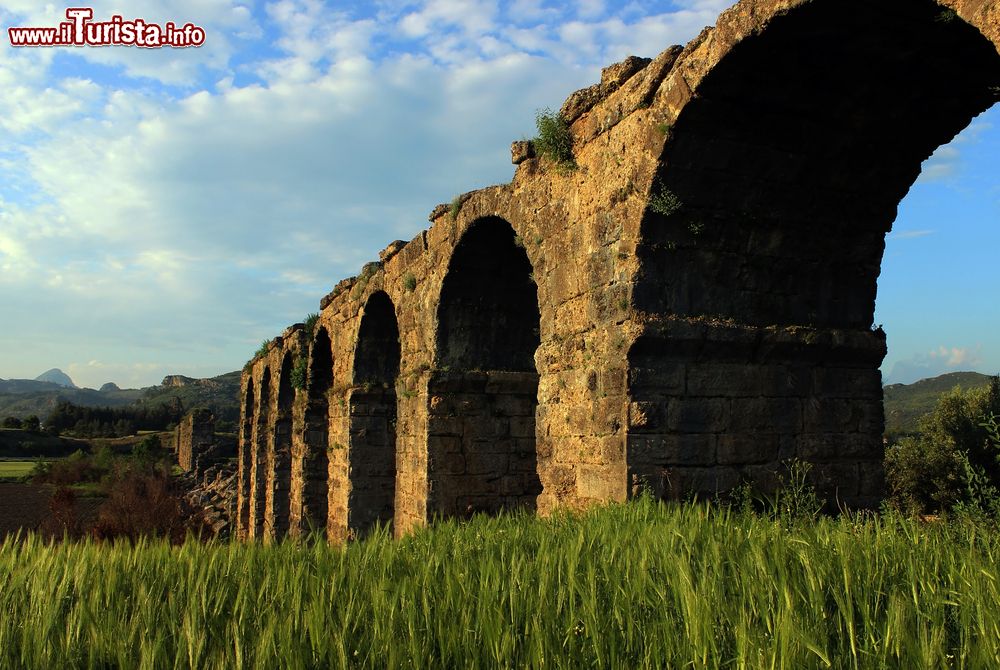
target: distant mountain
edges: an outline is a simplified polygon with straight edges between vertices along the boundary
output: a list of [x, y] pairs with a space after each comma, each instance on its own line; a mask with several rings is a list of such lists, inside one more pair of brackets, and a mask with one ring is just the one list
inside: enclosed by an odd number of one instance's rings
[[958, 386], [965, 390], [984, 387], [990, 384], [991, 376], [973, 372], [955, 372], [921, 380], [911, 384], [891, 384], [883, 387], [886, 426], [885, 430], [887, 434], [916, 433], [918, 419], [934, 410], [941, 395]]
[[54, 368], [47, 371], [35, 378], [35, 381], [54, 383], [60, 386], [71, 388], [77, 388], [72, 379], [58, 368]]
[[56, 383], [30, 380], [0, 380], [0, 418], [11, 416], [23, 418], [33, 414], [43, 419], [54, 409], [59, 401], [68, 401], [77, 405], [92, 407], [122, 407], [132, 405], [155, 405], [179, 401], [186, 410], [196, 407], [208, 407], [215, 415], [217, 420], [235, 424], [239, 416], [239, 390], [241, 373], [237, 371], [206, 379], [197, 379], [175, 375], [166, 377], [161, 385], [137, 389], [121, 389], [112, 383], [106, 384], [99, 390], [62, 386]]

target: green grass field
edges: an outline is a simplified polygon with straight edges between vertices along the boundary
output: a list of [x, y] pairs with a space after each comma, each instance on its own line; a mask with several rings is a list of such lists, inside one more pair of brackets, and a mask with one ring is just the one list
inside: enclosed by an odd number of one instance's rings
[[382, 534], [346, 547], [224, 544], [49, 545], [36, 540], [0, 545], [0, 667], [237, 668], [940, 668], [1000, 668], [1000, 536], [971, 525], [921, 524], [900, 519], [824, 520], [789, 527], [779, 522], [695, 506], [669, 507], [643, 501], [545, 521], [525, 516], [475, 519], [467, 524], [443, 523], [397, 542]]
[[37, 461], [13, 460], [0, 460], [0, 480], [18, 479], [30, 474]]

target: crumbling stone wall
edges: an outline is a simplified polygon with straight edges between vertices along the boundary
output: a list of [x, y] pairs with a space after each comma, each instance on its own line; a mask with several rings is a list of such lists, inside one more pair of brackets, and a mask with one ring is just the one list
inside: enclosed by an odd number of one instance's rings
[[184, 416], [176, 429], [175, 436], [175, 448], [179, 467], [186, 472], [198, 472], [204, 468], [205, 464], [200, 462], [202, 458], [215, 444], [214, 427], [214, 417], [210, 410], [202, 408], [193, 410]]
[[[408, 242], [397, 241], [324, 298], [316, 325], [292, 325], [244, 369], [242, 388], [239, 523], [242, 536], [270, 540], [315, 530], [338, 542], [391, 520], [397, 533], [437, 517], [520, 506], [549, 511], [627, 498], [647, 489], [663, 499], [725, 491], [743, 480], [768, 488], [789, 457], [813, 462], [817, 481], [832, 502], [873, 505], [881, 492], [881, 364], [885, 335], [871, 324], [880, 260], [897, 204], [919, 173], [921, 162], [1000, 97], [1000, 0], [742, 0], [685, 47], [670, 47], [652, 60], [632, 58], [603, 70], [601, 83], [570, 95], [561, 111], [572, 132], [575, 167], [559, 166], [523, 141], [512, 145], [513, 181], [466, 194], [454, 206], [440, 205], [430, 214], [431, 226]], [[279, 391], [288, 369], [305, 371], [302, 386]]]

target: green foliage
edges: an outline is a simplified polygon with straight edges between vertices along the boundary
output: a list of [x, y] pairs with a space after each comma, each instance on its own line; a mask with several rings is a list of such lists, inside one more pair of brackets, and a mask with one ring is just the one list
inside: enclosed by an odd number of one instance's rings
[[729, 492], [727, 498], [731, 508], [743, 514], [760, 514], [767, 518], [780, 522], [787, 527], [817, 521], [824, 506], [809, 476], [813, 466], [809, 463], [796, 458], [785, 462], [786, 473], [780, 477], [776, 491], [770, 495], [759, 492], [753, 488], [749, 482], [745, 482]]
[[407, 273], [403, 278], [403, 286], [406, 291], [411, 292], [415, 290], [417, 283], [415, 276], [411, 273]]
[[396, 541], [386, 529], [341, 549], [324, 543], [228, 544], [188, 542], [175, 548], [165, 541], [48, 544], [36, 537], [0, 544], [0, 609], [0, 667], [49, 667], [530, 668], [990, 668], [1000, 657], [1000, 575], [995, 558], [1000, 552], [1000, 536], [972, 525], [922, 524], [894, 516], [829, 519], [788, 527], [774, 520], [701, 505], [673, 506], [646, 500], [544, 519], [515, 515], [440, 523]]
[[774, 506], [776, 517], [787, 524], [799, 523], [805, 521], [815, 521], [822, 509], [823, 504], [809, 478], [812, 467], [810, 463], [797, 459], [793, 459], [786, 464], [787, 470], [787, 476], [783, 478], [775, 495]]
[[2, 424], [0, 424], [0, 427], [7, 429], [22, 429], [23, 424], [20, 418], [9, 416], [4, 418]]
[[258, 348], [255, 352], [253, 358], [260, 358], [266, 356], [270, 348], [270, 340], [264, 339]]
[[464, 201], [461, 195], [456, 195], [452, 200], [449, 207], [449, 217], [451, 221], [456, 221], [460, 212]]
[[672, 125], [666, 122], [657, 124], [656, 129], [659, 133], [665, 136], [669, 134], [672, 128]]
[[162, 454], [162, 444], [159, 438], [155, 434], [151, 434], [146, 436], [132, 447], [132, 457], [137, 461], [141, 463], [152, 463], [158, 460]]
[[673, 214], [681, 208], [682, 204], [678, 197], [661, 182], [657, 181], [650, 196], [648, 205], [650, 210], [663, 216], [669, 216]]
[[308, 378], [308, 360], [307, 356], [300, 354], [297, 358], [290, 375], [290, 380], [292, 387], [298, 390], [305, 390]]
[[900, 439], [886, 451], [885, 468], [891, 503], [899, 509], [913, 513], [938, 513], [982, 502], [990, 487], [997, 488], [1000, 483], [1000, 451], [992, 440], [993, 417], [1000, 415], [1000, 378], [994, 377], [988, 387], [963, 391], [958, 387], [940, 397], [935, 411], [921, 419], [919, 435]]
[[539, 155], [544, 156], [558, 164], [569, 167], [576, 167], [573, 152], [573, 139], [569, 125], [562, 116], [548, 108], [537, 110], [535, 119], [538, 136], [533, 140], [534, 146]]
[[304, 327], [303, 329], [306, 336], [307, 340], [311, 340], [313, 336], [319, 317], [319, 313], [309, 313], [306, 317], [303, 323]]
[[959, 16], [952, 8], [943, 8], [935, 18], [936, 23], [949, 24], [954, 22], [960, 20]]
[[370, 280], [377, 272], [380, 267], [378, 263], [372, 262], [366, 264], [362, 270], [350, 292], [350, 296], [352, 300], [359, 300], [364, 293]]

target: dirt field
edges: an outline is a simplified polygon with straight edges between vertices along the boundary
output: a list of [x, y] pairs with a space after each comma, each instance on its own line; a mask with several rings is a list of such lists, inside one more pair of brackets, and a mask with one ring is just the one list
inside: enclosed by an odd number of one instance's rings
[[19, 529], [35, 529], [47, 513], [50, 493], [42, 487], [28, 484], [16, 483], [0, 483], [0, 538], [4, 537], [15, 532]]
[[[32, 484], [0, 482], [0, 541], [8, 535], [16, 532], [20, 529], [29, 530], [36, 530], [48, 513], [51, 494], [51, 488]], [[82, 498], [77, 500], [76, 513], [78, 518], [93, 519], [101, 499]]]

